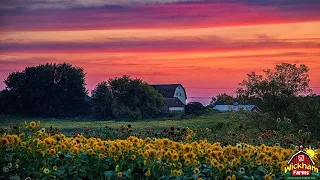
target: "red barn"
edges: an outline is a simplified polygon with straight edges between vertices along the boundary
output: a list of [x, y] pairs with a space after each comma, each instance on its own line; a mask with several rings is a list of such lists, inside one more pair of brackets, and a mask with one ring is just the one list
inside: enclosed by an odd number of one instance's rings
[[310, 176], [315, 167], [314, 164], [315, 164], [311, 157], [307, 153], [302, 150], [302, 146], [300, 146], [300, 148], [298, 152], [292, 156], [288, 163], [288, 167], [287, 169], [291, 171], [291, 176]]

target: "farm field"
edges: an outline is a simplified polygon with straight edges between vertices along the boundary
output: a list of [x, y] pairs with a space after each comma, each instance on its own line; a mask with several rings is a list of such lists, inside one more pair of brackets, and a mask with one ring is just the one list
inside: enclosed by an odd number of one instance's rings
[[11, 127], [9, 126], [15, 124], [22, 125], [26, 120], [27, 122], [34, 121], [36, 122], [41, 121], [43, 127], [48, 128], [52, 125], [52, 126], [61, 130], [68, 130], [82, 128], [91, 127], [89, 128], [97, 129], [102, 128], [106, 126], [111, 127], [117, 127], [130, 124], [137, 130], [152, 129], [158, 130], [163, 128], [172, 126], [177, 127], [194, 127], [198, 128], [212, 126], [220, 122], [222, 123], [226, 123], [230, 121], [229, 116], [230, 118], [230, 113], [216, 113], [213, 115], [205, 115], [185, 120], [178, 120], [178, 118], [175, 119], [173, 118], [169, 120], [163, 119], [154, 120], [154, 119], [139, 121], [112, 121], [108, 120], [104, 121], [96, 121], [92, 119], [88, 119], [84, 118], [78, 119], [74, 118], [70, 119], [65, 119], [43, 118], [22, 118], [18, 117], [6, 116], [0, 118], [0, 128], [5, 129]]
[[[34, 179], [200, 179], [283, 179], [283, 173], [289, 159], [298, 149], [298, 141], [303, 140], [303, 136], [294, 133], [288, 134], [284, 131], [278, 132], [258, 129], [247, 120], [244, 115], [228, 113], [214, 113], [182, 120], [178, 119], [167, 120], [163, 119], [132, 122], [100, 121], [93, 121], [89, 119], [57, 119], [2, 117], [1, 126], [1, 136], [0, 157], [5, 160], [0, 163], [3, 168], [0, 177], [23, 178], [30, 177]], [[317, 140], [310, 139], [305, 149], [313, 154], [316, 164], [315, 168], [320, 168], [320, 146]], [[288, 126], [287, 122], [283, 122], [284, 126]]]
[[[68, 136], [73, 136], [80, 134], [88, 137], [93, 136], [98, 137], [103, 136], [107, 139], [124, 139], [132, 135], [144, 138], [149, 137], [159, 137], [169, 138], [176, 140], [182, 140], [178, 137], [183, 135], [182, 131], [186, 129], [192, 130], [194, 134], [194, 140], [206, 139], [211, 142], [219, 141], [224, 144], [231, 144], [235, 145], [239, 142], [252, 143], [264, 143], [269, 145], [273, 145], [279, 143], [287, 147], [294, 145], [303, 143], [306, 145], [318, 146], [320, 144], [318, 139], [314, 137], [306, 131], [296, 129], [292, 124], [285, 121], [275, 124], [276, 130], [272, 130], [263, 128], [263, 122], [257, 122], [254, 124], [246, 118], [244, 114], [239, 113], [235, 114], [227, 112], [225, 113], [212, 113], [187, 119], [172, 118], [164, 119], [153, 119], [137, 121], [97, 121], [87, 118], [58, 119], [48, 118], [22, 118], [9, 116], [1, 117], [0, 130], [7, 133], [16, 129], [25, 127], [25, 123], [33, 121], [37, 122], [41, 121], [41, 126], [49, 130], [53, 134], [62, 133]], [[168, 133], [173, 129], [173, 133]]]
[[[107, 137], [86, 137], [80, 134], [70, 137], [60, 133], [53, 134], [49, 128], [44, 128], [41, 122], [30, 121], [24, 127], [12, 130], [11, 134], [5, 134], [1, 135], [0, 157], [4, 160], [0, 164], [3, 168], [1, 177], [10, 177], [10, 179], [17, 179], [29, 177], [33, 179], [152, 179], [256, 179], [282, 179], [288, 160], [296, 151], [296, 147], [286, 148], [279, 143], [269, 146], [261, 142], [256, 144], [238, 143], [234, 145], [223, 145], [219, 142], [210, 142], [205, 139], [195, 140], [196, 129], [170, 127], [167, 133], [173, 135], [168, 138], [162, 137], [155, 139], [149, 135], [144, 138], [128, 134], [123, 138], [111, 139]], [[315, 169], [320, 168], [318, 157], [320, 150], [308, 147], [306, 151], [310, 153], [315, 160]], [[131, 131], [132, 124], [121, 127], [117, 134], [123, 135]], [[178, 141], [172, 140], [178, 136], [182, 137]], [[198, 120], [189, 120], [195, 124]]]

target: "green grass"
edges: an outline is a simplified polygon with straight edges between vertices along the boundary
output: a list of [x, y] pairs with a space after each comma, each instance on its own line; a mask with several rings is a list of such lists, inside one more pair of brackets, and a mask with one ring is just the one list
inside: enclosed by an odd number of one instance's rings
[[29, 122], [32, 121], [41, 121], [43, 127], [49, 128], [51, 125], [55, 128], [57, 128], [62, 131], [64, 130], [79, 129], [86, 128], [97, 129], [102, 128], [106, 126], [111, 127], [119, 127], [123, 125], [131, 124], [134, 129], [139, 130], [152, 129], [157, 130], [171, 127], [171, 126], [183, 128], [187, 127], [192, 128], [196, 128], [211, 127], [217, 125], [217, 123], [225, 123], [230, 121], [228, 113], [215, 113], [210, 115], [205, 115], [189, 119], [156, 120], [158, 119], [152, 120], [152, 119], [133, 122], [125, 121], [95, 121], [89, 118], [87, 119], [65, 119], [43, 118], [26, 118], [6, 116], [7, 117], [0, 117], [0, 128], [7, 129], [10, 125], [15, 124], [23, 125], [25, 121]]

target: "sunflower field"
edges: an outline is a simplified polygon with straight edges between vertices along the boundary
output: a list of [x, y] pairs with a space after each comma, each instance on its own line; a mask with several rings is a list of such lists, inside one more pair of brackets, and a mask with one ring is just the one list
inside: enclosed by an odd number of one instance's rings
[[[134, 136], [131, 135], [125, 138], [111, 139], [103, 137], [89, 137], [79, 134], [71, 137], [60, 133], [53, 133], [41, 127], [41, 123], [31, 122], [26, 124], [26, 129], [18, 129], [13, 133], [8, 134], [2, 133], [0, 137], [0, 164], [1, 168], [0, 179], [7, 179], [14, 180], [25, 179], [29, 177], [32, 179], [81, 179], [85, 180], [106, 179], [216, 179], [283, 179], [283, 174], [284, 168], [291, 157], [297, 151], [298, 147], [284, 148], [277, 144], [270, 146], [264, 144], [256, 145], [252, 145], [244, 143], [239, 143], [235, 145], [223, 145], [219, 142], [210, 142], [205, 139], [193, 140], [194, 132], [187, 128], [184, 137], [178, 140], [174, 140], [162, 137], [158, 138]], [[309, 149], [312, 154], [317, 167], [320, 168], [320, 150], [318, 146], [317, 149]]]

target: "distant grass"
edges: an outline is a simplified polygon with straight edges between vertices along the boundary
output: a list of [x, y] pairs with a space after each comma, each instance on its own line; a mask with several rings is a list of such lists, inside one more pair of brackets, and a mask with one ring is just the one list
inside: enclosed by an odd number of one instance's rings
[[205, 115], [189, 119], [183, 119], [161, 120], [156, 119], [154, 120], [150, 119], [146, 120], [142, 120], [134, 122], [124, 121], [110, 121], [112, 120], [104, 121], [95, 121], [89, 118], [85, 119], [82, 118], [78, 119], [72, 118], [74, 119], [65, 119], [43, 118], [26, 118], [7, 116], [0, 117], [0, 128], [7, 129], [10, 125], [15, 124], [23, 125], [26, 120], [27, 122], [34, 121], [41, 121], [43, 127], [49, 128], [51, 125], [55, 128], [57, 128], [62, 131], [66, 130], [68, 131], [74, 129], [80, 129], [84, 128], [97, 129], [102, 128], [106, 126], [115, 128], [123, 125], [125, 126], [131, 124], [134, 129], [139, 130], [143, 130], [150, 129], [157, 130], [173, 126], [177, 128], [187, 128], [185, 127], [194, 128], [198, 128], [211, 127], [216, 125], [219, 123], [225, 123], [230, 121], [229, 117], [229, 113], [216, 113], [209, 115]]

